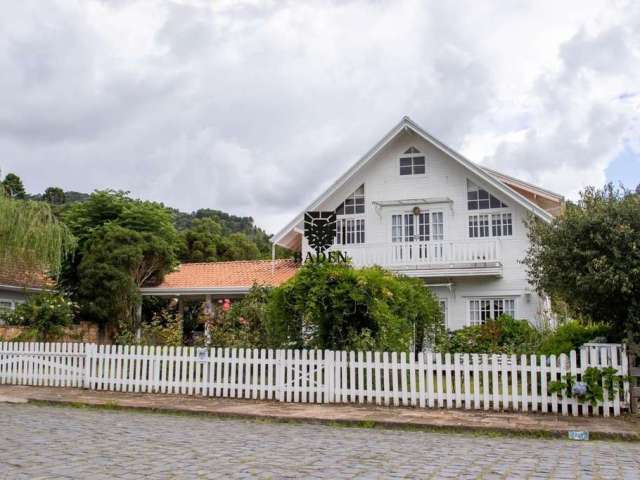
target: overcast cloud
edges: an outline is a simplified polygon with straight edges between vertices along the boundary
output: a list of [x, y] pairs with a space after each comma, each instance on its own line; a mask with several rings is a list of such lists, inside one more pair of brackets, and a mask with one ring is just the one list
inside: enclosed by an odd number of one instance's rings
[[31, 193], [53, 185], [80, 192], [107, 187], [130, 190], [134, 196], [158, 200], [181, 209], [214, 208], [252, 217], [273, 234], [406, 114], [449, 145], [477, 161], [572, 197], [587, 184], [603, 185], [607, 167], [626, 148], [628, 163], [640, 159], [640, 2], [585, 1], [520, 2], [362, 1], [308, 2], [23, 0], [2, 3], [0, 30], [0, 169], [19, 173]]

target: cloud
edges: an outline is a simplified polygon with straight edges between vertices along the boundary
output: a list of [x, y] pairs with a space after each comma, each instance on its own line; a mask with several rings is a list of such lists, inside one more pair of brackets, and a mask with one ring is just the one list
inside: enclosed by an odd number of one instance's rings
[[637, 13], [624, 4], [617, 10], [600, 1], [567, 3], [567, 15], [557, 15], [554, 3], [482, 5], [477, 2], [297, 2], [117, 1], [52, 2], [46, 11], [34, 0], [8, 3], [0, 7], [7, 26], [0, 33], [0, 169], [19, 172], [30, 191], [41, 191], [53, 184], [76, 190], [113, 187], [186, 210], [209, 207], [252, 216], [272, 233], [347, 168], [406, 113], [454, 148], [461, 148], [471, 158], [569, 194], [589, 183], [602, 183], [606, 167], [626, 142], [635, 149], [631, 133], [638, 124], [638, 62]]

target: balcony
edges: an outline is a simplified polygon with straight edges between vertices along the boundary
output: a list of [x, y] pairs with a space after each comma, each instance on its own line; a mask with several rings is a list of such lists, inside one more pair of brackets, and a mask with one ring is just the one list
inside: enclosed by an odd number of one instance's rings
[[502, 255], [500, 241], [496, 239], [490, 240], [475, 240], [455, 242], [441, 241], [394, 243], [387, 243], [334, 246], [331, 250], [339, 250], [352, 260], [353, 266], [360, 267], [378, 265], [391, 270], [400, 272], [413, 276], [502, 276]]

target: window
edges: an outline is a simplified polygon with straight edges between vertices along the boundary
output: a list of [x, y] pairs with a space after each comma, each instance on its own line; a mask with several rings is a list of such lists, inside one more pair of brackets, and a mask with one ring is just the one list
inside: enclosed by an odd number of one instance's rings
[[[512, 219], [512, 213], [499, 213], [497, 214], [488, 214], [470, 215], [468, 224], [469, 228], [469, 238], [475, 238], [512, 236], [513, 232]], [[491, 217], [491, 229], [489, 229], [489, 220]]]
[[356, 244], [360, 244], [365, 242], [365, 219], [363, 215], [365, 212], [365, 194], [364, 185], [362, 185], [348, 197], [345, 200], [336, 210], [336, 214], [339, 216], [336, 222], [336, 236], [335, 243], [339, 245]]
[[14, 305], [12, 301], [8, 300], [0, 299], [0, 312], [3, 311], [13, 310], [14, 309]]
[[516, 314], [515, 309], [515, 299], [511, 298], [489, 298], [487, 299], [475, 299], [469, 300], [469, 321], [470, 325], [479, 325], [484, 323], [489, 319], [497, 319], [500, 315], [505, 314], [509, 315], [515, 318]]
[[365, 214], [365, 196], [364, 185], [362, 185], [354, 192], [341, 204], [337, 207], [336, 212], [337, 215]]
[[416, 175], [424, 175], [426, 172], [426, 157], [414, 147], [411, 147], [402, 154], [399, 164], [401, 176]]
[[480, 188], [472, 182], [467, 181], [467, 186], [468, 210], [476, 210], [502, 208], [508, 208], [508, 206], [485, 190]]
[[443, 212], [424, 212], [417, 214], [409, 213], [392, 215], [392, 220], [391, 224], [392, 230], [391, 234], [392, 242], [412, 242], [417, 241], [421, 242], [432, 241], [440, 241], [444, 240], [444, 221]]
[[439, 305], [442, 313], [443, 323], [445, 328], [448, 328], [448, 309], [447, 300], [445, 299], [438, 299]]
[[360, 244], [365, 242], [365, 220], [362, 218], [352, 218], [354, 219], [345, 218], [337, 220], [336, 225], [336, 244]]

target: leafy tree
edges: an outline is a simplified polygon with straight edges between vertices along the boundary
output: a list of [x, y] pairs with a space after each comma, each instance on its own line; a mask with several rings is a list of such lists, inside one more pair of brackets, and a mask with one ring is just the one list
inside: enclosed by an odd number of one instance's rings
[[600, 190], [589, 187], [581, 195], [580, 201], [576, 203], [569, 202], [563, 214], [548, 224], [533, 220], [529, 222], [530, 247], [525, 261], [531, 281], [538, 289], [564, 302], [575, 316], [611, 326], [613, 333], [635, 344], [640, 340], [640, 220], [640, 195], [615, 188], [610, 184]]
[[12, 199], [0, 194], [0, 270], [7, 270], [18, 265], [26, 271], [39, 273], [46, 272], [56, 276], [60, 270], [63, 258], [74, 248], [75, 240], [69, 229], [55, 217], [49, 205], [39, 202]]
[[26, 192], [20, 177], [13, 173], [8, 173], [2, 182], [2, 185], [6, 195], [11, 198], [20, 199], [25, 199]]
[[249, 239], [244, 233], [235, 233], [225, 237], [223, 237], [218, 247], [219, 255], [219, 260], [229, 261], [236, 260], [250, 260], [257, 259], [260, 253], [256, 244]]
[[96, 321], [103, 327], [117, 322], [121, 329], [136, 329], [134, 311], [140, 300], [138, 288], [144, 285], [157, 282], [176, 264], [179, 238], [174, 226], [171, 213], [160, 204], [131, 199], [125, 192], [97, 191], [85, 202], [73, 204], [64, 213], [63, 218], [78, 239], [78, 247], [75, 255], [67, 257], [60, 284], [73, 294], [79, 303], [84, 317]]
[[273, 291], [268, 307], [267, 335], [271, 346], [276, 347], [389, 350], [408, 351], [413, 341], [417, 349], [421, 349], [425, 343], [432, 343], [444, 334], [441, 314], [437, 300], [419, 279], [397, 276], [377, 267], [356, 270], [345, 264], [333, 264], [323, 263], [304, 265], [293, 278]]
[[193, 220], [192, 227], [182, 233], [183, 243], [180, 256], [182, 261], [191, 262], [208, 262], [217, 260], [218, 251], [218, 247], [222, 240], [222, 228], [212, 217]]
[[61, 188], [57, 187], [48, 187], [45, 191], [43, 195], [43, 200], [51, 204], [56, 205], [61, 205], [65, 203], [65, 193]]

